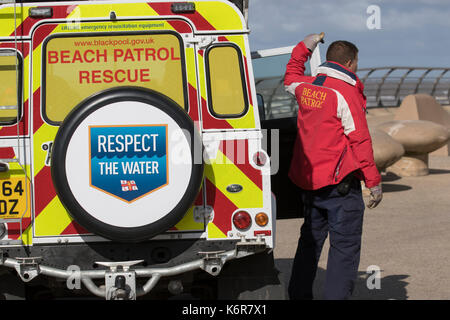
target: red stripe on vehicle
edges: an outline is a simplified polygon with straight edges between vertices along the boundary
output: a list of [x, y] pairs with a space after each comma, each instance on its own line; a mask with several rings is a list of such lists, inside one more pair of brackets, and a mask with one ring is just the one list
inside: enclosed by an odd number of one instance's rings
[[[19, 123], [19, 132], [17, 129], [17, 125], [8, 126], [4, 126], [0, 128], [0, 136], [17, 136], [18, 131], [20, 135], [28, 135], [28, 125], [29, 113], [28, 106], [29, 102], [28, 99], [23, 103], [23, 108], [22, 110], [23, 114]], [[28, 57], [29, 53], [29, 49], [30, 47], [28, 43], [22, 42], [17, 42], [17, 48], [22, 55], [24, 59]], [[15, 49], [16, 45], [14, 42], [4, 42], [0, 44], [0, 48], [8, 48]], [[28, 70], [28, 65], [23, 65], [23, 70], [22, 74]], [[21, 82], [24, 84], [24, 81]], [[23, 79], [25, 78], [23, 75]], [[22, 87], [23, 90], [23, 84]]]
[[17, 125], [9, 126], [5, 126], [1, 128], [0, 129], [0, 136], [17, 136], [17, 134], [22, 135], [27, 135], [28, 133], [28, 123], [29, 115], [28, 104], [28, 100], [26, 100], [23, 105], [23, 113], [24, 113], [19, 123], [19, 132], [17, 129]]
[[22, 221], [22, 230], [21, 230], [20, 225], [20, 223], [7, 223], [8, 234], [8, 238], [12, 239], [13, 240], [19, 239], [21, 236], [21, 231], [23, 232], [22, 233], [30, 226], [31, 222], [31, 218], [24, 218]]
[[51, 33], [59, 24], [55, 23], [51, 24], [48, 24], [40, 26], [39, 26], [37, 30], [34, 34], [32, 41], [33, 46], [33, 50], [37, 48]]
[[[176, 14], [176, 15], [185, 17], [193, 22], [197, 30], [216, 30], [203, 16], [196, 11], [193, 13], [186, 13]], [[169, 2], [165, 3], [148, 3], [148, 5], [160, 15], [175, 15], [171, 10], [171, 4], [172, 3]]]
[[89, 234], [90, 232], [85, 229], [75, 221], [72, 221], [61, 233], [61, 235], [72, 235], [85, 234]]
[[[17, 35], [20, 36], [25, 36], [29, 35], [32, 28], [32, 27], [43, 19], [37, 18], [33, 18], [29, 16], [17, 27]], [[77, 6], [78, 5], [65, 6], [67, 5], [63, 6], [52, 6], [53, 12], [52, 18], [55, 19], [66, 18]], [[12, 32], [9, 37], [14, 37], [16, 33]]]
[[0, 147], [0, 158], [5, 159], [13, 159], [15, 157], [15, 153], [13, 147]]
[[197, 196], [196, 200], [194, 201], [194, 205], [198, 206], [203, 204], [203, 186], [200, 190], [198, 195]]
[[49, 166], [44, 166], [41, 170], [35, 177], [35, 195], [37, 195], [35, 198], [35, 217], [37, 217], [45, 208], [56, 196], [56, 192], [52, 183], [51, 170]]
[[245, 73], [246, 79], [247, 89], [249, 100], [250, 105], [253, 105], [252, 96], [251, 88], [250, 84], [248, 68], [247, 60], [245, 56], [243, 56], [244, 64]]
[[24, 36], [28, 35], [31, 28], [39, 19], [34, 19], [29, 16], [22, 21], [22, 22], [16, 29], [17, 32], [12, 32], [10, 35], [10, 37], [14, 37], [17, 33], [17, 36]]
[[202, 108], [202, 119], [203, 127], [206, 129], [233, 129], [233, 128], [230, 123], [225, 120], [215, 118], [209, 113], [207, 104], [206, 100], [202, 97], [202, 102], [201, 100]]
[[[198, 206], [203, 205], [203, 188], [201, 188], [198, 195], [193, 204], [193, 205]], [[175, 231], [180, 230], [175, 226], [172, 227], [167, 230], [171, 231]], [[182, 230], [185, 231], [187, 230]]]
[[[193, 204], [193, 205], [198, 206], [204, 205], [203, 204], [203, 188], [201, 188], [198, 195]], [[180, 230], [174, 226], [170, 228], [169, 231], [175, 231]], [[185, 231], [187, 230], [182, 230]]]
[[198, 124], [197, 129], [201, 130], [201, 128], [199, 128], [200, 124], [198, 123], [199, 119], [198, 100], [197, 91], [190, 83], [188, 87], [189, 93], [188, 91], [189, 99], [189, 115], [193, 121], [197, 124]]
[[193, 31], [189, 24], [184, 21], [180, 20], [168, 20], [167, 22], [179, 33], [192, 33]]
[[23, 104], [23, 115], [21, 120], [19, 124], [19, 134], [23, 135], [27, 135], [28, 134], [29, 122], [29, 100], [27, 99]]
[[43, 120], [41, 116], [40, 110], [41, 100], [40, 102], [41, 96], [41, 88], [39, 87], [33, 94], [33, 133], [34, 133], [44, 124]]
[[29, 44], [26, 42], [20, 40], [16, 43], [13, 41], [8, 42], [4, 42], [0, 43], [0, 48], [8, 48], [15, 49], [17, 46], [18, 51], [20, 51], [21, 52], [24, 59], [29, 55]]
[[[192, 33], [193, 31], [191, 27], [187, 22], [180, 20], [172, 19], [174, 20], [167, 20], [167, 21], [177, 32], [182, 33]], [[171, 11], [170, 6], [172, 4], [158, 3], [148, 3], [148, 4], [152, 9], [156, 11], [158, 15], [174, 15]]]
[[206, 190], [207, 204], [214, 208], [214, 218], [213, 222], [215, 226], [221, 230], [226, 236], [231, 229], [231, 219], [232, 213], [238, 208], [208, 179], [206, 179]]
[[262, 176], [261, 171], [255, 168], [250, 164], [248, 150], [248, 140], [228, 140], [229, 142], [226, 140], [220, 142], [219, 148], [222, 153], [237, 167], [259, 188], [262, 190]]

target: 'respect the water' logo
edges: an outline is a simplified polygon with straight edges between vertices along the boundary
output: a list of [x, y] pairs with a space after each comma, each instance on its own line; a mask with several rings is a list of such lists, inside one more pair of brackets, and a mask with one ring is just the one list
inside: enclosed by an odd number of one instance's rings
[[131, 202], [168, 184], [167, 125], [156, 125], [116, 126], [89, 126], [90, 158], [90, 168], [91, 186], [127, 202]]

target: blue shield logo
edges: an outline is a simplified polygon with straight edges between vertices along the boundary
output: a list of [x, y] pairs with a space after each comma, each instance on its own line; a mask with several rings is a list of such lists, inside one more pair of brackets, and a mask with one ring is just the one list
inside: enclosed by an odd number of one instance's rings
[[90, 168], [91, 186], [127, 202], [131, 202], [168, 184], [167, 126], [163, 124], [158, 125], [114, 126], [89, 126], [90, 158]]

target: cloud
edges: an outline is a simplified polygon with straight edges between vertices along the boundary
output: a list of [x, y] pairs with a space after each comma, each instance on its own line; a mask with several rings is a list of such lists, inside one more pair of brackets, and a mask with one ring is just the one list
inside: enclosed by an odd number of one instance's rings
[[369, 5], [369, 1], [365, 0], [356, 2], [348, 0], [311, 2], [280, 0], [276, 1], [260, 0], [254, 0], [250, 2], [249, 17], [249, 25], [251, 29], [251, 38], [259, 48], [264, 47], [268, 48], [270, 43], [278, 45], [293, 45], [292, 41], [297, 42], [301, 40], [306, 34], [317, 32], [333, 30], [335, 32], [361, 32], [367, 30], [366, 23], [367, 15], [366, 10]]
[[366, 33], [371, 31], [367, 28], [367, 19], [371, 16], [367, 12], [367, 8], [371, 5], [376, 5], [380, 7], [382, 29], [388, 32], [422, 30], [437, 27], [450, 28], [450, 6], [448, 0], [401, 0], [389, 1], [363, 0], [359, 1], [351, 0], [334, 0], [309, 2], [289, 0], [279, 0], [275, 1], [263, 0], [251, 0], [249, 14], [249, 24], [252, 31], [251, 37], [259, 44], [280, 43], [289, 39], [302, 39], [307, 33], [324, 31], [333, 34]]
[[[332, 41], [342, 39], [351, 41], [358, 45], [361, 55], [361, 64], [368, 60], [371, 64], [386, 65], [401, 65], [405, 63], [426, 66], [432, 64], [439, 66], [449, 66], [450, 62], [447, 54], [450, 50], [450, 42], [447, 37], [450, 30], [450, 0], [323, 0], [309, 1], [287, 0], [251, 0], [249, 12], [250, 41], [251, 49], [255, 50], [294, 45], [300, 41], [308, 34], [324, 31], [326, 44]], [[366, 10], [371, 4], [380, 6], [381, 30], [368, 30], [367, 21], [370, 15]], [[433, 61], [429, 58], [433, 54]]]
[[442, 8], [426, 6], [427, 7], [420, 7], [410, 8], [406, 7], [402, 8], [393, 8], [381, 9], [382, 24], [391, 31], [400, 30], [421, 30], [428, 29], [432, 27], [450, 27], [450, 6], [446, 8]]

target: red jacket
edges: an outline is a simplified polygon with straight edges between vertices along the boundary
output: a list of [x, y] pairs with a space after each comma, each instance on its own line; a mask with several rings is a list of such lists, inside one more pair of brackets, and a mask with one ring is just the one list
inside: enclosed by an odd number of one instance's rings
[[299, 106], [297, 125], [298, 131], [293, 153], [289, 175], [290, 179], [302, 189], [315, 190], [330, 185], [337, 184], [349, 173], [355, 171], [357, 178], [364, 181], [367, 188], [373, 187], [381, 183], [381, 177], [374, 162], [371, 138], [369, 132], [365, 115], [366, 99], [363, 93], [363, 85], [355, 74], [340, 64], [333, 62], [326, 62], [318, 68], [318, 75], [314, 77], [304, 75], [305, 63], [311, 54], [302, 41], [293, 49], [290, 61], [287, 65], [284, 83], [287, 91], [295, 95]]

